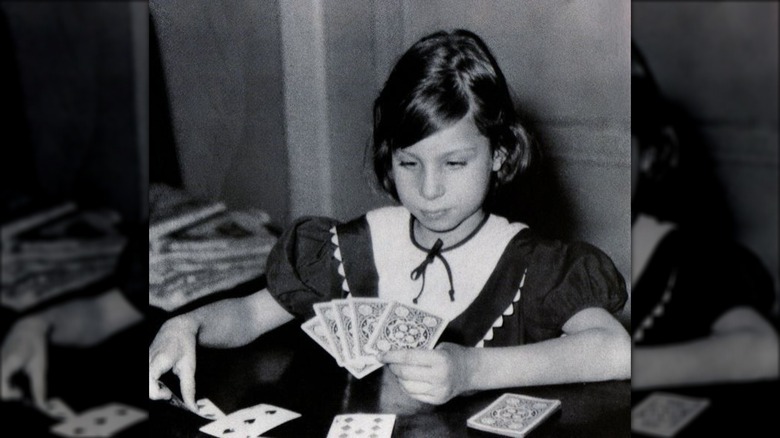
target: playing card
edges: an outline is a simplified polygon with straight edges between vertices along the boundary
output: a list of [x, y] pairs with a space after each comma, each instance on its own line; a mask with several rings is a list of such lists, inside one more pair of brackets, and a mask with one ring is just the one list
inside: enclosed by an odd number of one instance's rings
[[352, 312], [353, 325], [355, 329], [355, 357], [372, 355], [377, 352], [367, 350], [368, 343], [376, 329], [377, 324], [382, 317], [385, 311], [389, 309], [389, 302], [373, 298], [352, 298], [349, 302]]
[[[324, 327], [322, 321], [319, 317], [315, 317], [302, 324], [302, 329], [335, 359], [338, 363], [340, 359], [332, 349], [327, 331]], [[382, 367], [382, 364], [374, 356], [368, 357], [356, 358], [352, 361], [348, 363], [340, 363], [339, 365], [344, 367], [354, 376], [359, 379]]]
[[50, 398], [46, 403], [45, 407], [42, 411], [43, 413], [52, 418], [61, 420], [70, 418], [76, 415], [74, 411], [62, 400], [58, 398]]
[[157, 384], [160, 389], [167, 389], [171, 393], [171, 397], [165, 401], [174, 406], [185, 410], [191, 413], [190, 409], [179, 396], [168, 388], [163, 382], [157, 380]]
[[467, 420], [467, 425], [472, 428], [501, 435], [515, 437], [523, 437], [558, 409], [561, 403], [557, 400], [538, 398], [515, 394], [505, 393], [487, 407]]
[[346, 363], [351, 363], [355, 361], [357, 357], [354, 352], [355, 341], [354, 330], [350, 306], [348, 300], [341, 299], [331, 300], [331, 302], [336, 315], [336, 322], [338, 326], [338, 330], [341, 335], [341, 345], [345, 360]]
[[108, 404], [87, 410], [52, 427], [51, 432], [64, 437], [110, 437], [122, 430], [147, 419], [148, 415], [145, 411], [119, 403], [110, 403]]
[[296, 418], [300, 417], [300, 414], [286, 409], [266, 404], [260, 404], [255, 406], [234, 412], [220, 419], [205, 425], [199, 429], [200, 431], [213, 436], [221, 438], [248, 437], [252, 438], [257, 437], [267, 431]]
[[202, 417], [207, 419], [214, 420], [219, 419], [225, 417], [224, 412], [219, 409], [213, 402], [206, 398], [196, 400], [196, 405], [199, 410], [195, 413]]
[[390, 438], [392, 433], [396, 416], [392, 414], [344, 414], [335, 416], [328, 434], [326, 438]]
[[375, 358], [366, 358], [364, 362], [354, 362], [345, 364], [344, 367], [355, 377], [359, 379], [363, 377], [380, 368], [384, 365]]
[[632, 416], [631, 425], [632, 431], [644, 434], [661, 437], [672, 437], [697, 416], [709, 405], [709, 400], [666, 393], [656, 392], [646, 398], [632, 409]]
[[335, 357], [339, 366], [344, 366], [345, 362], [345, 357], [341, 347], [342, 343], [341, 339], [342, 335], [339, 330], [339, 326], [337, 322], [337, 314], [332, 302], [315, 303], [313, 306], [315, 313], [320, 320], [322, 324], [334, 357]]
[[372, 337], [369, 341], [367, 350], [372, 351], [383, 352], [407, 349], [433, 349], [438, 339], [446, 328], [446, 321], [440, 317], [417, 307], [395, 302], [391, 302], [388, 306], [389, 308], [378, 323]]
[[338, 357], [332, 348], [325, 328], [320, 318], [315, 316], [301, 325], [302, 330], [314, 340], [338, 362]]

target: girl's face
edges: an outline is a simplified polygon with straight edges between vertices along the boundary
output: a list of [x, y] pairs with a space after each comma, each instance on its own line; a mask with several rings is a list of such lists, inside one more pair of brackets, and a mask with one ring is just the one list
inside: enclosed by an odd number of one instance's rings
[[392, 158], [392, 175], [400, 201], [418, 221], [419, 226], [415, 229], [418, 240], [427, 247], [439, 237], [444, 241], [445, 247], [453, 244], [464, 238], [477, 227], [483, 217], [482, 206], [489, 189], [491, 172], [499, 169], [502, 163], [501, 153], [491, 154], [489, 140], [481, 134], [470, 116], [466, 116], [458, 122], [406, 148], [395, 151]]

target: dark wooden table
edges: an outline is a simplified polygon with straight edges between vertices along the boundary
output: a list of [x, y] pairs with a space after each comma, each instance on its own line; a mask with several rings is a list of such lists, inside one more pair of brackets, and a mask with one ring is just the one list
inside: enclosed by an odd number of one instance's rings
[[[397, 413], [393, 437], [468, 437], [497, 436], [466, 428], [467, 419], [504, 393], [509, 392], [562, 400], [561, 409], [531, 433], [536, 437], [626, 437], [630, 435], [630, 382], [626, 381], [519, 388], [484, 392], [457, 398], [442, 406], [425, 405], [408, 398], [401, 390], [392, 374], [381, 369], [359, 380], [354, 378], [302, 332], [298, 323], [293, 322], [267, 334], [246, 347], [224, 350], [199, 348], [196, 378], [198, 398], [207, 397], [227, 413], [261, 403], [267, 403], [300, 412], [302, 416], [268, 432], [268, 437], [325, 437], [335, 415], [346, 413]], [[161, 401], [150, 402], [151, 437], [203, 437], [198, 429], [208, 421]], [[175, 387], [175, 380], [164, 380]]]

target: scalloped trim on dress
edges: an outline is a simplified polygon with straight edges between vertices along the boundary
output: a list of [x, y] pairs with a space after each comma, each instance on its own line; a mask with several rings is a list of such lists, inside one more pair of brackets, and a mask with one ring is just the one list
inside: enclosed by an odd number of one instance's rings
[[514, 312], [514, 305], [520, 301], [522, 288], [524, 285], [527, 271], [527, 267], [521, 279], [518, 289], [513, 300], [504, 311], [494, 322], [484, 337], [476, 346], [478, 348], [483, 348], [486, 341], [492, 340], [494, 336], [494, 328], [498, 328], [503, 326], [505, 316], [511, 316]]
[[343, 263], [342, 256], [340, 249], [337, 231], [335, 225], [329, 230], [332, 235], [331, 241], [335, 247], [333, 255], [339, 262], [338, 267], [338, 274], [343, 278], [342, 285], [342, 290], [346, 293], [346, 297], [349, 298], [351, 297], [351, 293], [346, 277]]

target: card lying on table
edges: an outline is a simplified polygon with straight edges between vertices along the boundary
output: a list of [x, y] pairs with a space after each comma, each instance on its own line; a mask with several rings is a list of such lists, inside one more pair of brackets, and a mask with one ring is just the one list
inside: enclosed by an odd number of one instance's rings
[[300, 414], [286, 409], [266, 404], [260, 404], [255, 406], [236, 411], [222, 418], [207, 424], [199, 429], [202, 432], [220, 438], [230, 438], [257, 437], [267, 431], [287, 422], [300, 417]]
[[334, 358], [339, 366], [344, 367], [357, 378], [361, 378], [382, 367], [376, 357], [378, 353], [402, 349], [432, 349], [448, 324], [445, 319], [417, 307], [377, 298], [347, 298], [314, 304], [315, 317], [307, 321], [300, 327]]
[[90, 409], [67, 419], [51, 428], [52, 433], [65, 437], [110, 437], [131, 426], [148, 418], [148, 414], [144, 411], [133, 407], [118, 403], [111, 403], [96, 408]]
[[392, 433], [396, 416], [392, 414], [344, 414], [335, 416], [328, 434], [326, 438], [390, 438]]
[[515, 437], [523, 437], [536, 427], [552, 414], [560, 408], [561, 402], [557, 400], [538, 398], [515, 394], [506, 393], [481, 411], [467, 420], [467, 425], [472, 428], [501, 435]]
[[705, 409], [710, 404], [707, 399], [695, 398], [660, 392], [656, 392], [646, 398], [632, 409], [631, 429], [635, 432], [660, 437], [673, 437]]
[[47, 401], [43, 410], [41, 411], [45, 414], [54, 419], [60, 420], [64, 420], [75, 416], [75, 412], [60, 398], [52, 398]]

